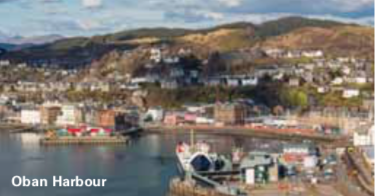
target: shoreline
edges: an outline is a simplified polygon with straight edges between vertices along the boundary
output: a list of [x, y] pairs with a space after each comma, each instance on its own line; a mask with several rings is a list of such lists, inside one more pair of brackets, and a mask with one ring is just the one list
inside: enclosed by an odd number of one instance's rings
[[[339, 136], [318, 134], [309, 132], [305, 133], [288, 132], [283, 130], [264, 128], [261, 129], [257, 128], [234, 126], [203, 126], [189, 125], [175, 126], [156, 125], [152, 126], [147, 126], [143, 127], [143, 131], [139, 132], [142, 134], [189, 134], [192, 129], [196, 133], [211, 135], [231, 136], [244, 137], [255, 137], [267, 139], [272, 139], [288, 141], [300, 141], [309, 140], [320, 143], [324, 144], [340, 146], [346, 146], [350, 145], [349, 141], [350, 141], [349, 136]], [[0, 124], [0, 132], [6, 132], [13, 133], [17, 130], [25, 129], [28, 125], [14, 124]]]
[[314, 141], [320, 143], [344, 146], [348, 144], [348, 136], [334, 136], [311, 134], [307, 135], [307, 134], [288, 133], [278, 132], [267, 129], [263, 130], [259, 130], [243, 127], [219, 127], [209, 126], [205, 127], [189, 126], [154, 126], [152, 127], [145, 127], [143, 133], [148, 134], [188, 134], [192, 129], [196, 133], [206, 134], [210, 134], [226, 136], [236, 136], [255, 137], [269, 139], [300, 141], [309, 140]]
[[19, 124], [12, 124], [4, 123], [0, 123], [0, 132], [7, 132], [11, 133], [13, 132], [17, 132], [17, 130], [19, 130], [30, 129], [31, 127], [31, 126]]

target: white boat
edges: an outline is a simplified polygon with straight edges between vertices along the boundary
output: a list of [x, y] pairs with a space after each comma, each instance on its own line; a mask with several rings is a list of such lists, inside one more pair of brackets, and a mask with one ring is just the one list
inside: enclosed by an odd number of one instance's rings
[[206, 186], [211, 186], [219, 192], [228, 195], [246, 195], [241, 192], [237, 187], [228, 185], [224, 185], [209, 178], [204, 174], [210, 174], [218, 172], [228, 172], [232, 170], [232, 165], [231, 161], [222, 156], [218, 156], [216, 153], [210, 152], [210, 146], [204, 142], [200, 142], [196, 144], [190, 145], [181, 142], [177, 145], [176, 149], [176, 153], [178, 161], [178, 167], [182, 175], [186, 175], [197, 181], [198, 183], [202, 183]]
[[176, 153], [178, 160], [179, 164], [179, 168], [182, 173], [189, 172], [199, 173], [204, 172], [211, 172], [228, 171], [232, 169], [231, 164], [229, 160], [222, 156], [218, 156], [216, 153], [210, 152], [210, 147], [207, 143], [203, 142], [199, 142], [193, 145], [189, 145], [185, 143], [179, 143], [176, 148]]

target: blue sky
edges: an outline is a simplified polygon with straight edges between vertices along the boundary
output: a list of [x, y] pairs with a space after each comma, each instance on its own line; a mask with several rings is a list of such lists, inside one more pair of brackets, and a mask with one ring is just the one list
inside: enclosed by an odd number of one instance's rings
[[374, 25], [374, 0], [368, 0], [0, 0], [0, 34], [12, 35], [31, 36], [51, 34], [58, 34], [66, 36], [74, 36], [81, 35], [86, 36], [142, 27], [153, 27], [157, 26], [172, 27], [201, 28], [236, 21], [249, 21], [257, 23], [286, 16], [295, 15], [359, 23], [366, 25]]

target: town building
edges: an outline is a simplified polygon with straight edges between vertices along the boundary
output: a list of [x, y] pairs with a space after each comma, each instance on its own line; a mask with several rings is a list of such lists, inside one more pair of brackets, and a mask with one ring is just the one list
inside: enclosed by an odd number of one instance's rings
[[113, 110], [108, 109], [106, 110], [102, 110], [98, 112], [98, 121], [97, 125], [103, 127], [113, 127], [115, 126], [115, 122], [116, 112]]
[[318, 154], [316, 147], [315, 147], [311, 144], [285, 144], [283, 147], [283, 158], [285, 162], [290, 163], [303, 163], [303, 162], [305, 158], [310, 156], [314, 156]]
[[349, 98], [358, 97], [360, 95], [360, 91], [357, 89], [344, 89], [343, 94], [343, 96], [342, 94], [343, 98]]
[[243, 181], [247, 184], [249, 185], [253, 185], [257, 183], [264, 183], [269, 181], [276, 182], [278, 181], [278, 165], [275, 157], [267, 153], [261, 152], [251, 152], [244, 158], [243, 159], [240, 164], [240, 168], [243, 178], [244, 176]]
[[31, 108], [25, 108], [21, 110], [21, 122], [22, 124], [26, 124], [37, 125], [41, 123], [41, 114], [40, 110], [36, 108]]
[[170, 112], [172, 113], [167, 113], [164, 117], [164, 124], [174, 126], [179, 124], [183, 122], [184, 118], [182, 114], [174, 112]]
[[375, 145], [374, 136], [375, 138], [375, 127], [374, 125], [370, 127], [372, 128], [366, 129], [358, 130], [353, 133], [353, 142], [354, 146], [371, 146]]
[[52, 125], [56, 123], [58, 117], [61, 113], [61, 105], [58, 103], [46, 102], [40, 107], [41, 119], [41, 124], [48, 125]]
[[83, 122], [83, 113], [81, 109], [74, 105], [63, 105], [61, 108], [61, 114], [58, 116], [56, 124], [59, 125], [64, 126], [66, 126], [73, 125], [71, 126], [78, 125]]
[[149, 108], [146, 114], [145, 115], [145, 119], [152, 121], [156, 121], [158, 122], [162, 121], [164, 116], [164, 112], [163, 108], [159, 107], [154, 107], [156, 108]]
[[247, 116], [247, 113], [246, 106], [242, 104], [236, 103], [217, 103], [214, 108], [214, 116], [216, 123], [218, 123], [226, 125], [231, 125], [242, 124], [244, 123]]

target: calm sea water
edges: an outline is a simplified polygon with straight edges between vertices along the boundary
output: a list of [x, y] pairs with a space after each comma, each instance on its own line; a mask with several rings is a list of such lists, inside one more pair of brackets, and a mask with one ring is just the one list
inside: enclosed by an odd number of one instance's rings
[[[43, 195], [58, 196], [133, 196], [163, 196], [167, 193], [170, 179], [178, 175], [176, 164], [176, 158], [174, 154], [175, 145], [180, 141], [189, 141], [189, 135], [183, 134], [168, 134], [158, 135], [154, 134], [146, 135], [134, 140], [131, 144], [127, 145], [109, 146], [56, 146], [44, 147], [39, 145], [38, 140], [38, 136], [34, 134], [9, 134], [4, 132], [0, 132], [0, 196], [39, 196]], [[215, 151], [226, 153], [230, 152], [233, 147], [243, 147], [247, 150], [262, 149], [279, 149], [279, 143], [274, 141], [246, 138], [201, 135], [197, 134], [195, 140], [204, 140], [210, 143]], [[64, 178], [74, 178], [78, 176], [82, 179], [107, 179], [106, 187], [86, 188], [69, 188], [53, 187], [52, 182], [53, 176], [61, 176]], [[48, 187], [26, 187], [21, 188], [13, 187], [11, 183], [12, 177], [17, 175], [29, 178], [44, 179], [48, 180]]]

